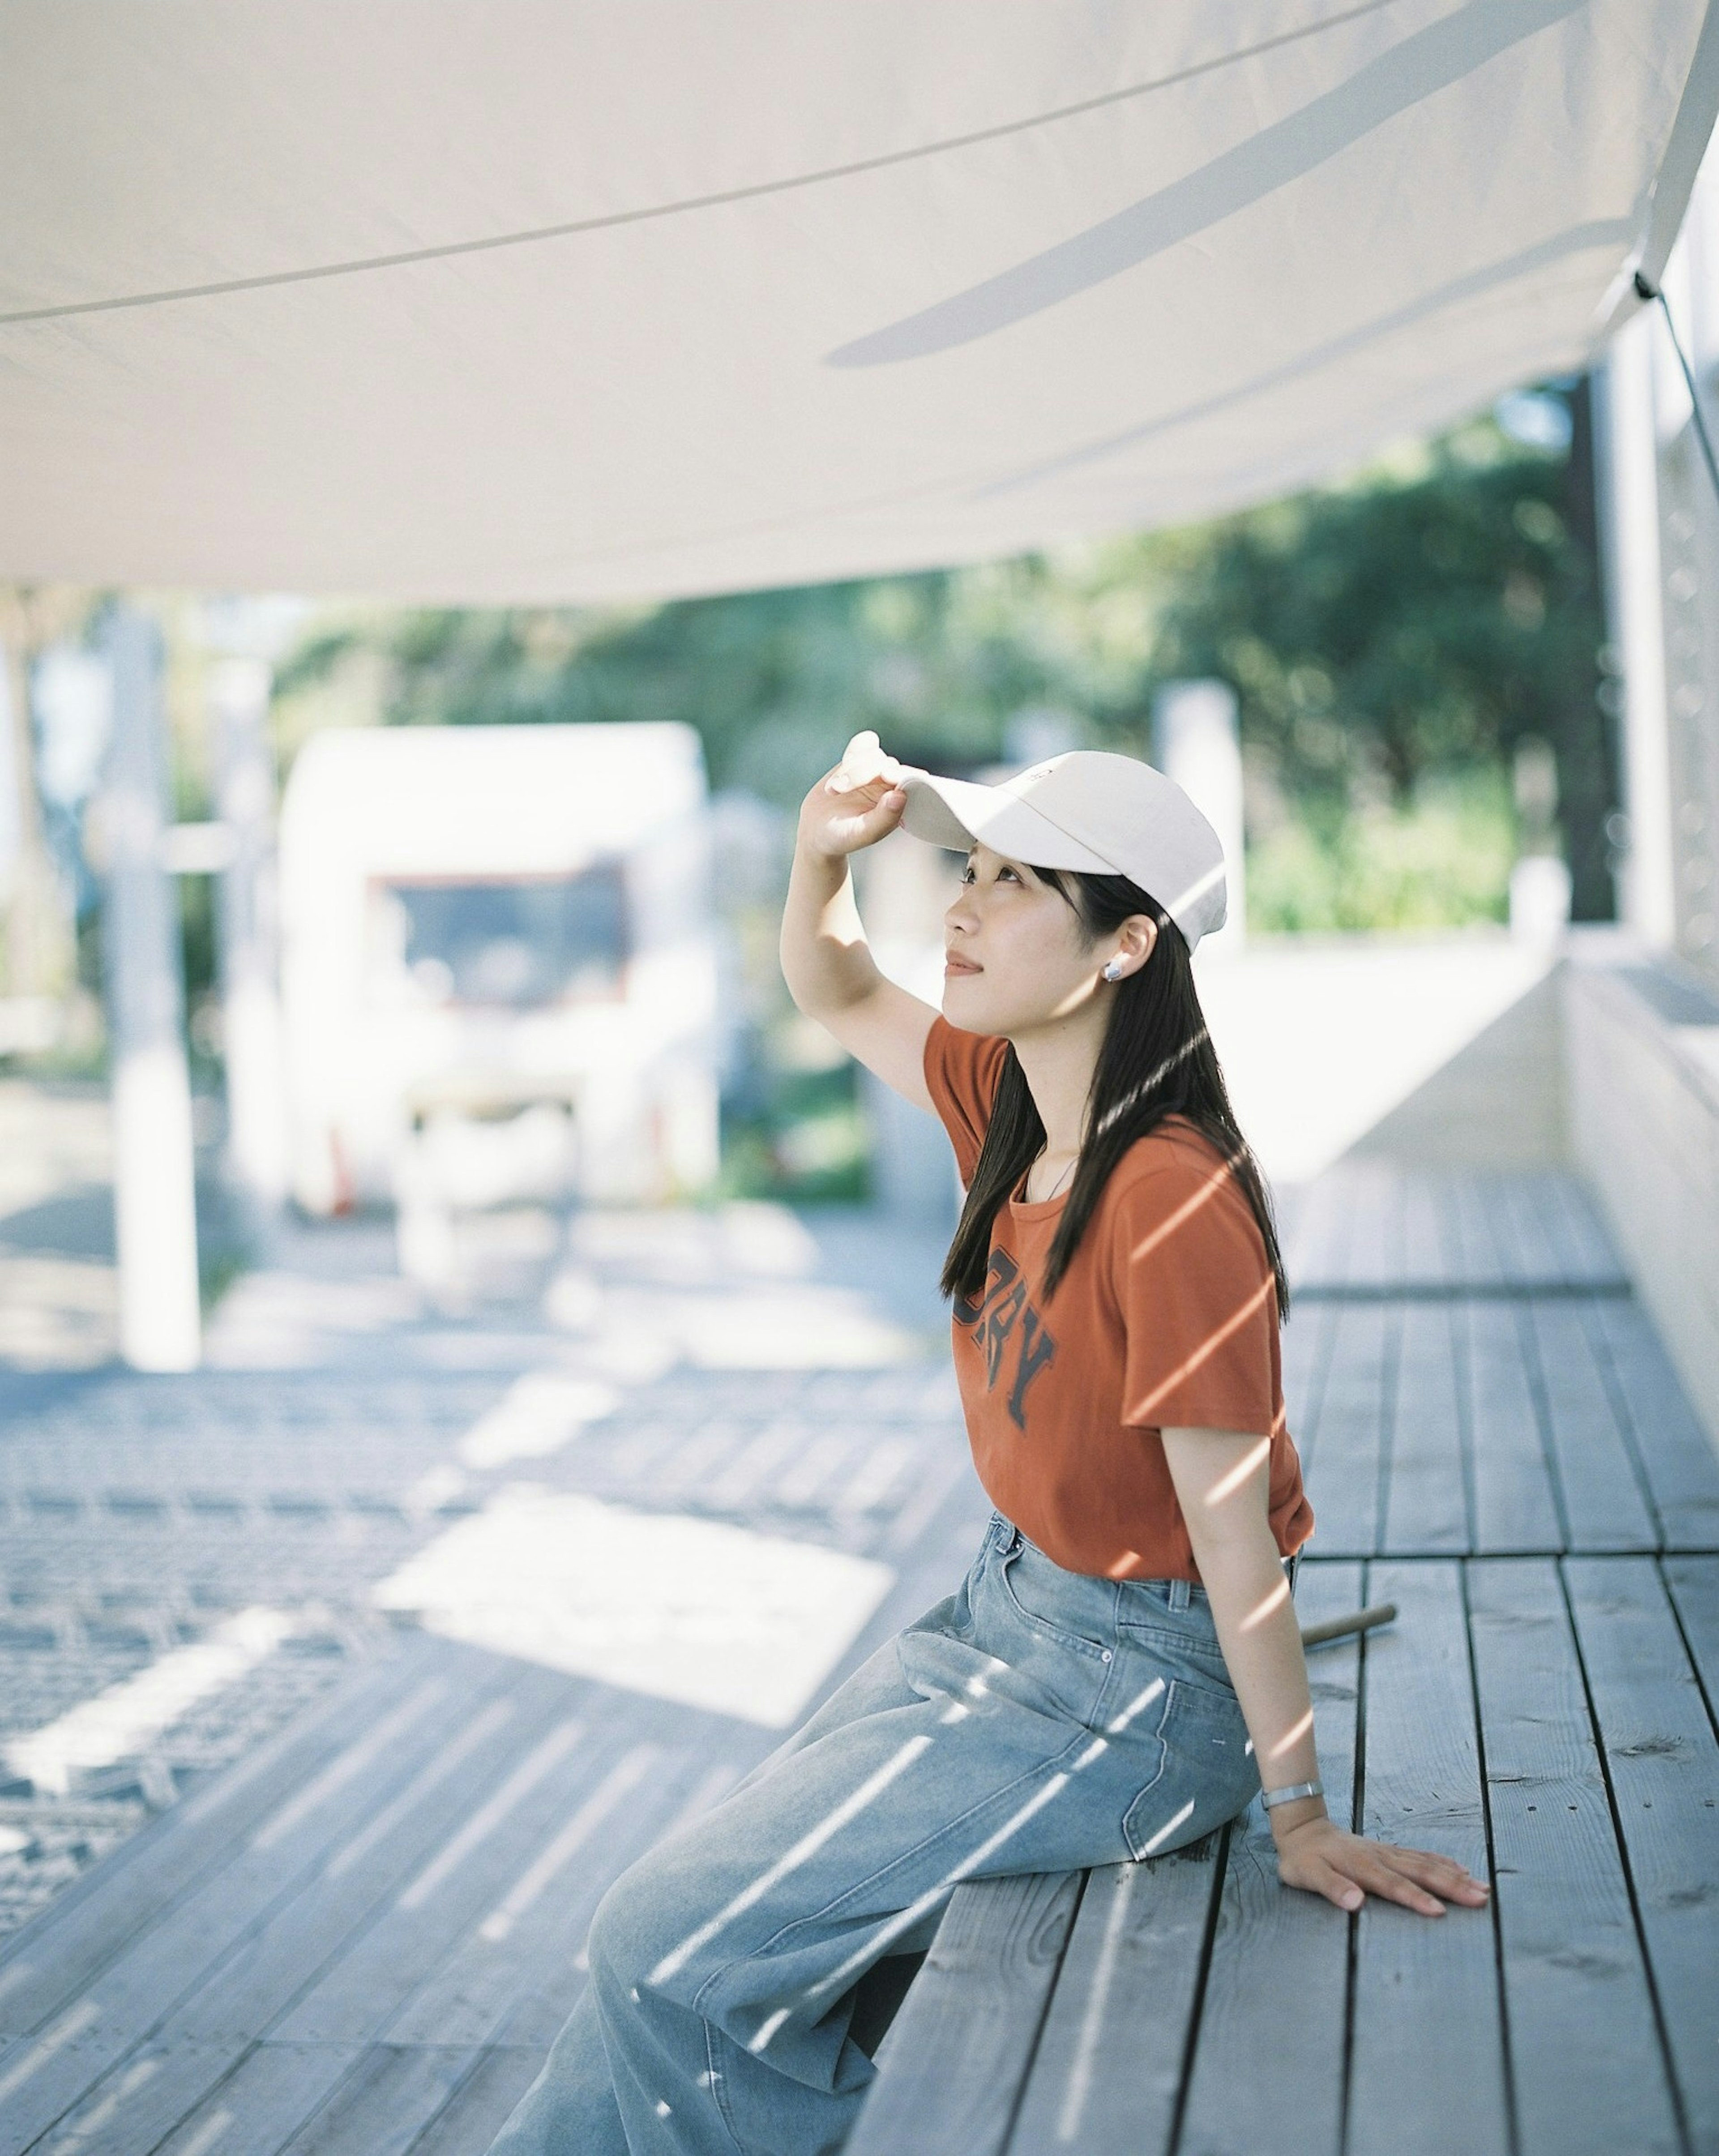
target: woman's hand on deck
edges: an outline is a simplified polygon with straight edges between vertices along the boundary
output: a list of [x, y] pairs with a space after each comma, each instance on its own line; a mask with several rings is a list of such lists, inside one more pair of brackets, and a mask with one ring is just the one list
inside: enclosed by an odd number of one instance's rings
[[878, 841], [898, 825], [907, 798], [901, 786], [904, 767], [882, 750], [875, 733], [858, 733], [849, 742], [840, 763], [818, 782], [805, 798], [799, 817], [799, 837], [813, 853], [835, 860]]
[[1276, 1842], [1281, 1883], [1320, 1893], [1346, 1910], [1357, 1909], [1368, 1892], [1431, 1917], [1445, 1914], [1444, 1899], [1473, 1907], [1486, 1906], [1491, 1888], [1453, 1860], [1434, 1853], [1381, 1842], [1352, 1834], [1328, 1818], [1315, 1816], [1285, 1830]]

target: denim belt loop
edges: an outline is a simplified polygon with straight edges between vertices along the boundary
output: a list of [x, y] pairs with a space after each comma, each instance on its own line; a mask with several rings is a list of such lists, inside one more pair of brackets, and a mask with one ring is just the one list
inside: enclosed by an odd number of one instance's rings
[[1173, 1612], [1186, 1611], [1190, 1605], [1192, 1596], [1192, 1584], [1184, 1578], [1177, 1578], [1170, 1581], [1168, 1606]]

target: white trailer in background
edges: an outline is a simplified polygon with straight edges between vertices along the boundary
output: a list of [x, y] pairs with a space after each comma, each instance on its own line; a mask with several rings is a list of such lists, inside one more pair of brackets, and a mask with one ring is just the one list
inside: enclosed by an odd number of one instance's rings
[[570, 1194], [606, 1203], [657, 1200], [706, 1184], [717, 1168], [716, 1013], [706, 784], [697, 736], [679, 724], [346, 730], [316, 736], [299, 755], [285, 794], [280, 832], [283, 998], [291, 1103], [294, 1194], [313, 1214], [395, 1198], [403, 1208], [402, 1260], [426, 1277], [444, 1271], [454, 1208]]

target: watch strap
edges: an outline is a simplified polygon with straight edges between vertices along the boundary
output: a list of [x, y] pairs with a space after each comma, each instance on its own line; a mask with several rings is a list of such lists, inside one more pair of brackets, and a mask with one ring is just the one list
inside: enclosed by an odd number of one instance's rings
[[1304, 1798], [1324, 1795], [1322, 1782], [1316, 1779], [1262, 1793], [1262, 1804], [1265, 1809]]

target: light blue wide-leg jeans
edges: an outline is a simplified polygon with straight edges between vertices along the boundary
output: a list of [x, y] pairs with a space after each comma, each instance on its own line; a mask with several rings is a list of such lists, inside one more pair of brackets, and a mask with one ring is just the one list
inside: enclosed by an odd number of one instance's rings
[[793, 1737], [712, 1810], [652, 1849], [616, 1881], [598, 1907], [589, 1938], [590, 1985], [535, 2082], [492, 2147], [491, 2156], [817, 2156], [841, 2148], [874, 2072], [849, 2032], [855, 1984], [880, 1957], [925, 1948], [962, 1880], [1145, 1860], [1195, 1840], [1245, 1808], [1260, 1781], [1204, 1591], [1183, 1581], [1113, 1582], [1065, 1572], [996, 1515], [962, 1586], [875, 1654]]

